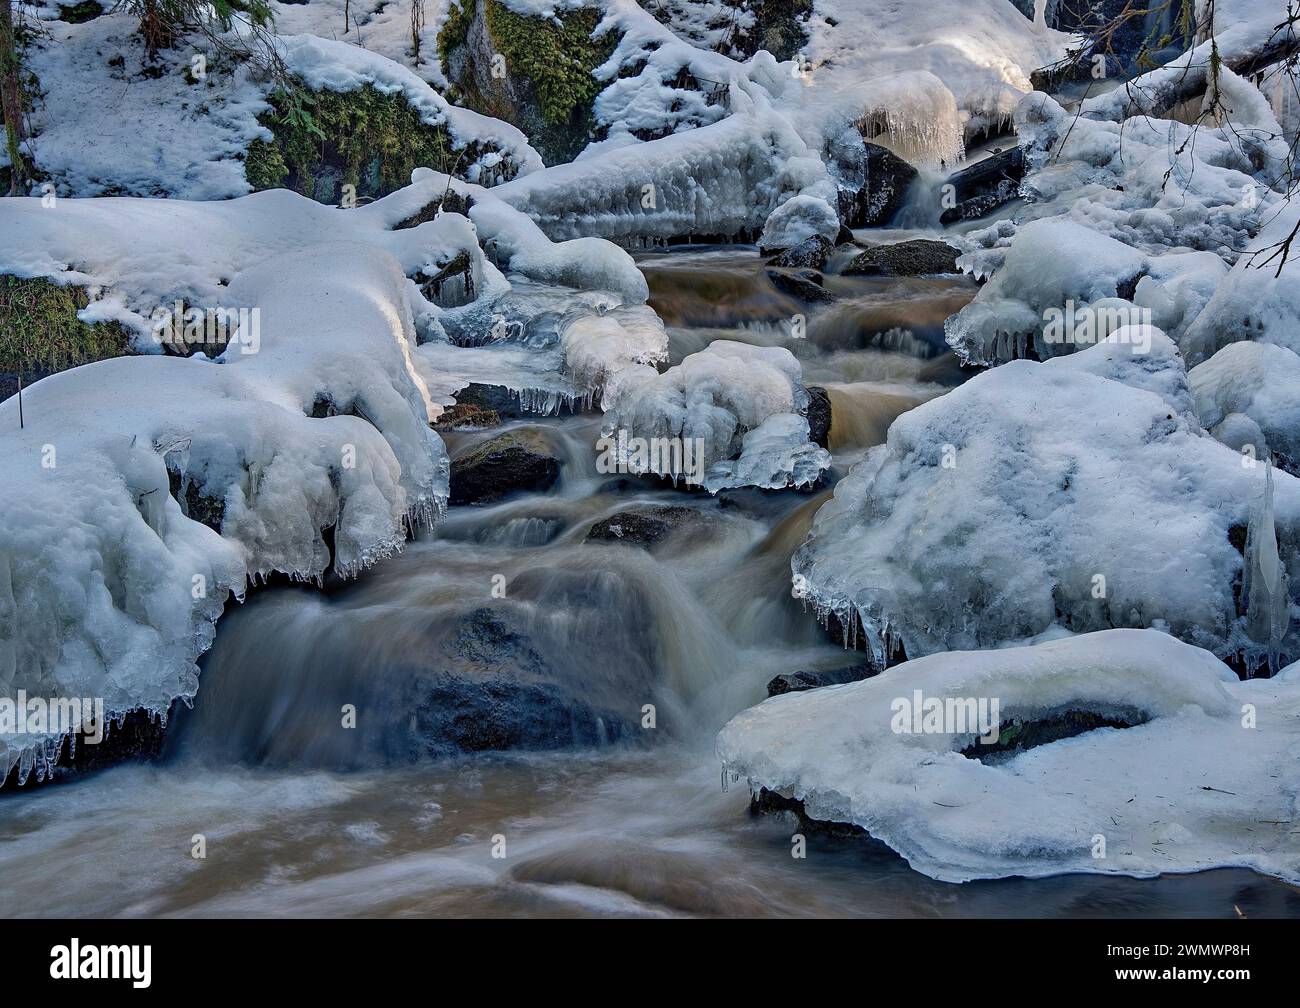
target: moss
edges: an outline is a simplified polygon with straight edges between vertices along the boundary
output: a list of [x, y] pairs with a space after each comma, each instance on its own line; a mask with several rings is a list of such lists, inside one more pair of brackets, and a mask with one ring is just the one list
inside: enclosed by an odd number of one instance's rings
[[[610, 30], [594, 40], [591, 36], [602, 19], [602, 12], [594, 8], [569, 9], [551, 18], [518, 14], [496, 0], [461, 0], [439, 33], [438, 46], [443, 65], [456, 87], [455, 99], [483, 113], [504, 119], [523, 129], [548, 162], [571, 160], [592, 137], [592, 108], [604, 84], [593, 76], [593, 71], [610, 57], [617, 45], [617, 34]], [[471, 43], [472, 26], [480, 16], [491, 52], [484, 52]], [[504, 61], [505, 79], [494, 76], [488, 61], [499, 55]]]
[[437, 40], [438, 53], [443, 67], [448, 66], [453, 52], [467, 43], [469, 32], [475, 16], [476, 0], [453, 0], [448, 12], [448, 16], [439, 33]]
[[24, 279], [0, 274], [0, 370], [28, 375], [57, 372], [89, 362], [127, 354], [130, 335], [117, 323], [86, 324], [77, 317], [77, 312], [86, 307], [90, 300], [82, 287], [58, 285], [44, 278]]
[[104, 13], [105, 7], [94, 0], [81, 0], [81, 2], [65, 5], [59, 5], [59, 19], [70, 24], [79, 24], [95, 19]]
[[593, 77], [592, 71], [608, 59], [616, 45], [611, 32], [595, 40], [590, 36], [602, 18], [600, 12], [585, 8], [569, 11], [556, 20], [520, 15], [493, 0], [486, 0], [486, 24], [496, 52], [505, 58], [507, 73], [522, 76], [536, 89], [542, 119], [552, 127], [570, 124], [575, 112], [590, 109], [603, 85]]
[[344, 185], [353, 185], [359, 198], [377, 198], [409, 184], [412, 169], [423, 166], [450, 173], [477, 159], [486, 148], [476, 143], [456, 151], [446, 128], [422, 122], [420, 114], [400, 92], [385, 94], [369, 84], [349, 92], [312, 92], [302, 87], [274, 92], [269, 99], [271, 108], [260, 120], [272, 132], [272, 140], [253, 140], [245, 159], [246, 178], [255, 190], [284, 186], [326, 203], [340, 203]]

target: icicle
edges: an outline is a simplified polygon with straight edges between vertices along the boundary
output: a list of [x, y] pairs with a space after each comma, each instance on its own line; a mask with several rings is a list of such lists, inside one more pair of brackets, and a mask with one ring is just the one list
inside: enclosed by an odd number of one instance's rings
[[1279, 554], [1274, 515], [1272, 461], [1266, 461], [1265, 486], [1261, 499], [1253, 510], [1247, 532], [1242, 596], [1245, 608], [1245, 625], [1247, 636], [1267, 650], [1270, 677], [1278, 672], [1280, 647], [1289, 627], [1290, 611], [1288, 576]]

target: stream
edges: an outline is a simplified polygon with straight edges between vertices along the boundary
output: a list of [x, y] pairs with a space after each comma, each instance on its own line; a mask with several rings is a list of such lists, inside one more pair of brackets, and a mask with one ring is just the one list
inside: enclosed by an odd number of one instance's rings
[[[964, 380], [943, 342], [943, 321], [975, 294], [970, 278], [859, 279], [827, 274], [836, 302], [809, 308], [773, 287], [754, 247], [694, 247], [640, 255], [655, 307], [669, 328], [672, 363], [720, 338], [787, 347], [802, 361], [806, 383], [827, 388], [833, 407], [831, 480], [817, 493], [728, 492], [714, 498], [596, 471], [599, 416], [533, 417], [502, 425], [542, 432], [564, 460], [557, 486], [490, 506], [452, 508], [444, 523], [353, 583], [265, 589], [227, 613], [203, 666], [196, 706], [173, 719], [162, 759], [0, 798], [0, 915], [600, 916], [604, 915], [855, 916], [1167, 916], [1300, 914], [1300, 890], [1240, 869], [1144, 880], [1096, 876], [947, 884], [919, 875], [880, 842], [810, 834], [805, 858], [792, 858], [793, 819], [751, 816], [745, 783], [723, 789], [712, 738], [729, 717], [764, 698], [771, 677], [798, 670], [834, 670], [857, 664], [790, 594], [789, 561], [834, 481], [879, 442], [896, 416]], [[442, 673], [448, 660], [490, 671], [506, 651], [547, 687], [525, 697], [492, 697], [502, 717], [448, 713]], [[651, 547], [587, 540], [593, 525], [630, 508], [665, 504], [695, 509], [692, 519]], [[493, 739], [511, 741], [510, 718], [520, 704], [535, 704], [551, 737], [568, 743], [552, 751], [451, 752], [447, 732], [487, 749]], [[445, 434], [453, 455], [501, 429]], [[865, 242], [926, 234], [861, 232]], [[357, 710], [355, 729], [341, 725], [340, 710]], [[791, 320], [802, 314], [807, 328], [792, 336]]]

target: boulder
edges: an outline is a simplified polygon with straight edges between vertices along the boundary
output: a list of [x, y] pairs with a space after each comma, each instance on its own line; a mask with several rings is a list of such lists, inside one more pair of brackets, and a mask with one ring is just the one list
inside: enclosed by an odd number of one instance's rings
[[957, 273], [956, 259], [959, 254], [958, 250], [944, 242], [925, 238], [872, 247], [852, 260], [843, 269], [843, 275], [886, 276], [915, 276], [931, 274], [950, 274]]
[[770, 266], [785, 268], [809, 268], [815, 270], [824, 270], [833, 247], [831, 242], [819, 233], [810, 237], [790, 248], [784, 250], [768, 260]]
[[451, 461], [449, 504], [455, 505], [490, 503], [516, 492], [549, 490], [558, 480], [562, 461], [549, 441], [541, 432], [528, 429], [517, 429], [504, 432], [474, 446]]
[[822, 277], [816, 270], [804, 269], [796, 271], [773, 268], [769, 268], [765, 271], [768, 279], [778, 290], [802, 301], [813, 303], [828, 302], [834, 300], [834, 296], [821, 287]]
[[587, 541], [621, 542], [641, 546], [653, 545], [688, 522], [700, 516], [699, 509], [679, 506], [664, 505], [638, 507], [625, 510], [595, 523], [588, 534]]

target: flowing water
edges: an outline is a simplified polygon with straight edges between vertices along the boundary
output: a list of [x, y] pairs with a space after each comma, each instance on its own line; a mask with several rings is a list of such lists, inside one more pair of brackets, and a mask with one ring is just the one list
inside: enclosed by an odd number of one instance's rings
[[[711, 739], [732, 714], [764, 698], [766, 681], [783, 672], [857, 665], [790, 596], [789, 560], [827, 494], [737, 492], [714, 498], [597, 473], [593, 447], [600, 419], [581, 416], [513, 423], [545, 434], [565, 462], [557, 487], [488, 507], [453, 508], [444, 525], [352, 584], [264, 590], [226, 615], [203, 668], [197, 705], [173, 720], [163, 758], [0, 799], [0, 915], [1039, 915], [1283, 914], [1300, 912], [1296, 889], [1240, 870], [1142, 881], [1084, 876], [948, 885], [919, 876], [883, 845], [864, 840], [811, 836], [805, 859], [791, 857], [791, 820], [750, 816], [745, 787], [723, 790]], [[942, 322], [975, 292], [965, 279], [872, 280], [827, 276], [838, 302], [812, 310], [771, 287], [753, 248], [690, 249], [642, 259], [656, 307], [669, 326], [674, 362], [719, 337], [790, 348], [802, 360], [807, 382], [827, 386], [833, 403], [833, 479], [884, 437], [892, 418], [963, 380], [942, 342]], [[587, 540], [592, 525], [629, 508], [665, 504], [694, 508], [695, 516], [651, 548]], [[451, 753], [449, 737], [468, 748], [544, 744], [552, 751]], [[523, 697], [493, 687], [493, 671], [505, 666], [525, 690]], [[535, 716], [535, 738], [514, 729], [522, 704]], [[495, 431], [447, 435], [453, 452]], [[356, 727], [344, 728], [340, 711], [356, 708]]]

